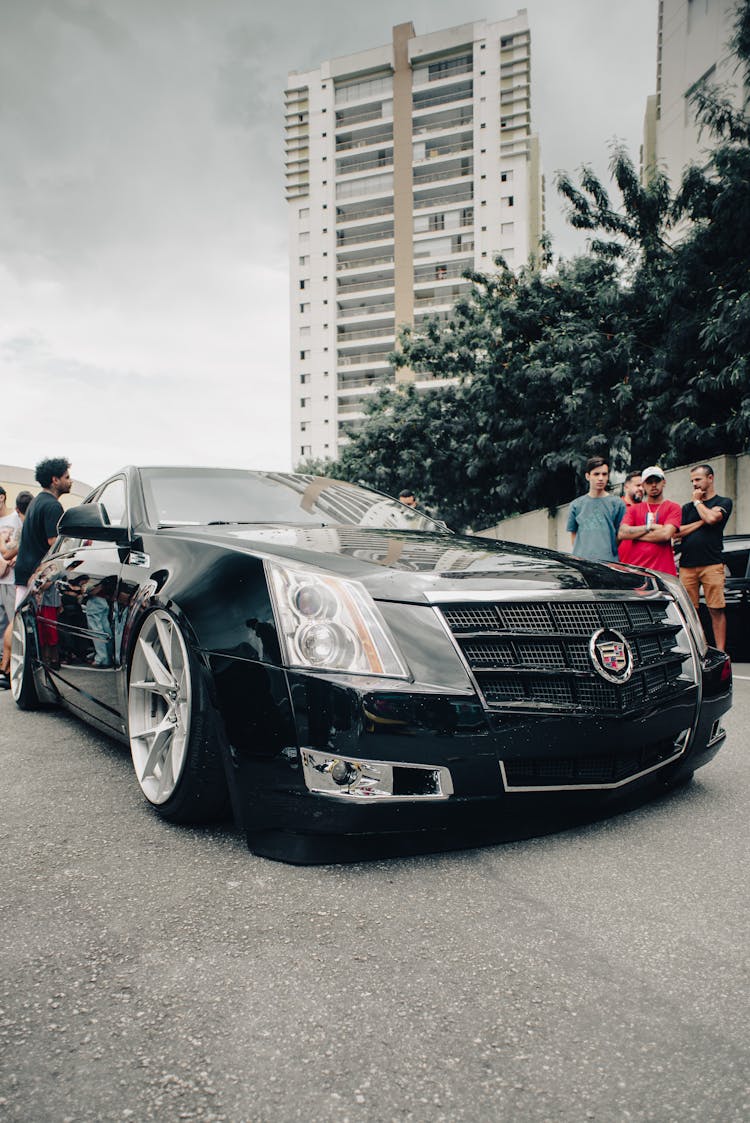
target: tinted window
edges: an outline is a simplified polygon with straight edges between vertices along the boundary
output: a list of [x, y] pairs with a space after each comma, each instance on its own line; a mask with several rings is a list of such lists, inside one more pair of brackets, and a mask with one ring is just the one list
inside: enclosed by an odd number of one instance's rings
[[437, 531], [446, 529], [425, 515], [381, 494], [340, 481], [307, 475], [286, 473], [255, 473], [218, 469], [188, 469], [155, 468], [141, 470], [149, 521], [153, 525], [200, 525], [208, 523], [290, 523], [300, 525], [350, 525]]
[[99, 503], [103, 506], [106, 518], [111, 526], [121, 526], [127, 524], [127, 516], [125, 482], [121, 477], [107, 484], [98, 496]]

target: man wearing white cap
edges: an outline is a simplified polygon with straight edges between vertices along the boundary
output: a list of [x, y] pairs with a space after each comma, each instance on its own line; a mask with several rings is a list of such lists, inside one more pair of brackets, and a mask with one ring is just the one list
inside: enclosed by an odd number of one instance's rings
[[634, 565], [676, 575], [676, 569], [672, 544], [672, 540], [678, 531], [682, 520], [682, 510], [679, 505], [664, 498], [665, 474], [659, 466], [651, 465], [643, 470], [642, 477], [645, 495], [642, 502], [628, 507], [618, 532], [618, 541], [629, 542], [628, 564]]

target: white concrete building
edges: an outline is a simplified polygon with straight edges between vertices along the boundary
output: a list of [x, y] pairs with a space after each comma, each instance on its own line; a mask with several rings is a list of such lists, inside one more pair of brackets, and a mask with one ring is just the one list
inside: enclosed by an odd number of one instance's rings
[[536, 250], [543, 228], [543, 188], [537, 140], [530, 131], [530, 36], [525, 9], [511, 19], [493, 23], [481, 21], [417, 37], [411, 22], [394, 27], [391, 44], [325, 62], [318, 70], [290, 75], [286, 98], [287, 193], [290, 227], [292, 427], [292, 464], [308, 457], [336, 457], [340, 446], [362, 421], [366, 399], [389, 381], [414, 379], [409, 370], [395, 371], [389, 360], [401, 325], [418, 325], [433, 313], [447, 315], [457, 297], [470, 286], [461, 276], [467, 268], [489, 270], [499, 252], [511, 266], [521, 264]]
[[649, 99], [646, 112], [642, 161], [646, 174], [649, 167], [657, 166], [666, 171], [673, 188], [678, 188], [685, 167], [690, 163], [705, 164], [712, 146], [710, 134], [701, 135], [695, 120], [695, 108], [689, 99], [701, 85], [735, 85], [738, 105], [744, 96], [735, 67], [736, 59], [726, 46], [732, 35], [736, 0], [659, 0], [657, 55], [657, 93]]

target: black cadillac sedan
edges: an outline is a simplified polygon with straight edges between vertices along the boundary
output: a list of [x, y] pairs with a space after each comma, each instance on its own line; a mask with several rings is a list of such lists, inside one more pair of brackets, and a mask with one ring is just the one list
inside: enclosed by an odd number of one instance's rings
[[684, 781], [715, 755], [725, 736], [720, 720], [732, 702], [729, 658], [707, 645], [696, 614], [676, 580], [646, 571], [596, 564], [538, 549], [454, 534], [424, 514], [381, 494], [334, 480], [307, 475], [200, 468], [126, 468], [60, 519], [58, 538], [34, 576], [13, 625], [11, 688], [21, 709], [60, 703], [130, 747], [136, 779], [147, 801], [167, 820], [191, 823], [224, 815], [230, 805], [253, 851], [294, 861], [314, 860], [316, 840], [499, 822], [505, 814], [586, 799], [600, 806], [626, 792], [650, 792]]

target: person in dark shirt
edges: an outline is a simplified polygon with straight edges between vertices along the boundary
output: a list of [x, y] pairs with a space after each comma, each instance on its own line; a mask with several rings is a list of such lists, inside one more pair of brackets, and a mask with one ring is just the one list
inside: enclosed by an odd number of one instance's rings
[[27, 510], [15, 564], [16, 608], [26, 594], [28, 582], [32, 574], [57, 536], [57, 524], [63, 512], [59, 497], [70, 492], [72, 484], [69, 461], [63, 458], [54, 458], [42, 461], [36, 466], [35, 477], [42, 489], [32, 501]]
[[682, 543], [680, 566], [680, 578], [697, 610], [701, 585], [710, 615], [716, 647], [723, 651], [726, 646], [726, 626], [724, 588], [723, 539], [724, 527], [732, 512], [733, 504], [731, 499], [718, 495], [715, 490], [713, 468], [706, 463], [691, 469], [692, 500], [682, 507], [682, 524], [679, 532]]

